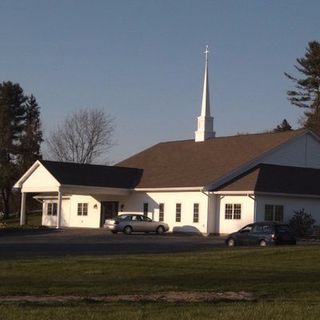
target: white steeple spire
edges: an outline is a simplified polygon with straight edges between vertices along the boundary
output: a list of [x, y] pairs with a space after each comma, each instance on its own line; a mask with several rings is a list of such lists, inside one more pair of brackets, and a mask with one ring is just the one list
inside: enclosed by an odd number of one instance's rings
[[209, 90], [208, 67], [208, 52], [209, 54], [208, 46], [206, 46], [205, 55], [205, 70], [204, 77], [203, 94], [202, 99], [201, 114], [198, 118], [198, 125], [197, 130], [195, 133], [195, 141], [197, 142], [204, 141], [215, 136], [215, 132], [213, 130], [213, 118], [210, 114], [210, 97]]

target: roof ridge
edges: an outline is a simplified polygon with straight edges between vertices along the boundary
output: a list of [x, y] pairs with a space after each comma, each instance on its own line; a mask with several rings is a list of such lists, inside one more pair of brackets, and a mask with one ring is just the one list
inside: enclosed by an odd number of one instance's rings
[[[221, 139], [237, 137], [249, 136], [268, 135], [288, 134], [289, 132], [292, 133], [305, 132], [309, 130], [303, 128], [299, 128], [299, 129], [285, 131], [279, 132], [274, 132], [270, 131], [253, 133], [246, 133], [240, 134], [242, 133], [232, 135], [222, 136], [217, 136], [213, 138], [208, 139], [204, 141], [203, 142], [216, 140]], [[186, 139], [182, 140], [178, 140], [166, 141], [160, 142], [152, 146], [152, 147], [157, 145], [159, 144], [174, 143], [192, 141], [194, 141], [194, 139]], [[151, 147], [150, 148], [147, 149], [150, 149]]]
[[111, 165], [93, 164], [81, 163], [64, 161], [60, 161], [44, 160], [42, 159], [38, 161], [44, 165], [45, 165], [45, 163], [57, 164], [70, 165], [77, 166], [90, 167], [109, 168], [118, 168], [133, 169], [131, 170], [136, 169], [140, 170], [139, 168], [125, 167], [115, 165]]

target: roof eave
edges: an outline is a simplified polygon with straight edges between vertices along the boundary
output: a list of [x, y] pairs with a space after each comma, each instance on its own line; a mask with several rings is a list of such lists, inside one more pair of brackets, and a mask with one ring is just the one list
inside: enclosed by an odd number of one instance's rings
[[235, 178], [241, 174], [253, 168], [259, 164], [260, 164], [262, 159], [267, 156], [278, 150], [285, 145], [294, 141], [304, 135], [309, 134], [316, 138], [316, 139], [320, 141], [319, 137], [309, 130], [302, 130], [301, 133], [278, 145], [261, 154], [257, 157], [228, 172], [228, 173], [213, 181], [208, 184], [204, 187], [204, 190], [209, 191], [213, 191], [220, 187], [222, 185]]

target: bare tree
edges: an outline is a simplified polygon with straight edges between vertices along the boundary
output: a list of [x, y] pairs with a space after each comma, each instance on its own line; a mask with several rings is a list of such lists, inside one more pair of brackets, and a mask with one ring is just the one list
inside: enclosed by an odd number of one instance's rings
[[110, 116], [105, 114], [102, 110], [92, 109], [84, 109], [73, 113], [66, 118], [64, 122], [53, 131], [46, 140], [49, 158], [53, 160], [82, 163], [91, 163], [104, 161], [105, 163], [107, 153], [112, 146], [113, 120]]

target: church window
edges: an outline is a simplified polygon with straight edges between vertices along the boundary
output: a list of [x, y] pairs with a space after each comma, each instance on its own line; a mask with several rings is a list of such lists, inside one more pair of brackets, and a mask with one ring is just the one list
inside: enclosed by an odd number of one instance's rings
[[181, 203], [177, 203], [176, 206], [176, 222], [181, 222]]
[[47, 215], [51, 215], [56, 216], [57, 214], [57, 203], [48, 203], [47, 206]]
[[266, 204], [265, 207], [265, 221], [269, 221], [282, 222], [283, 220], [284, 213], [284, 209], [283, 205], [276, 205]]
[[148, 203], [144, 203], [143, 206], [143, 213], [146, 217], [148, 214], [148, 210], [149, 212], [148, 207]]
[[199, 221], [199, 203], [194, 203], [193, 210], [193, 221], [194, 223], [198, 223]]
[[225, 204], [225, 219], [228, 220], [234, 219], [235, 220], [240, 220], [241, 218], [241, 204]]
[[162, 221], [160, 222], [164, 221], [164, 203], [160, 203], [159, 206], [159, 221]]
[[87, 216], [88, 214], [88, 203], [78, 203], [77, 210], [77, 215], [80, 216]]

